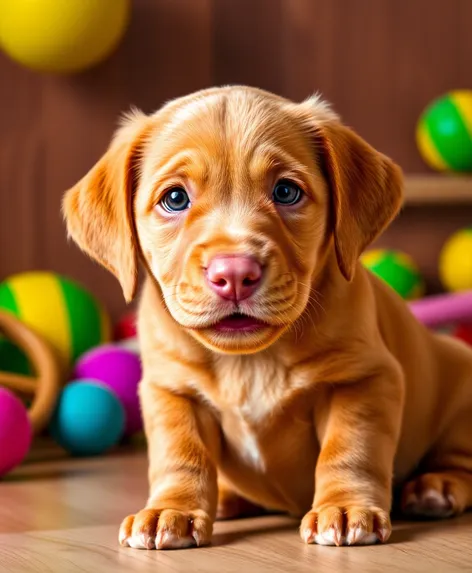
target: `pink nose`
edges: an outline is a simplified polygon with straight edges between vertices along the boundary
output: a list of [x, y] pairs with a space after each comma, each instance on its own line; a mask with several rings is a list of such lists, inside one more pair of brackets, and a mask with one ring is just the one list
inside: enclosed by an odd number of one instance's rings
[[248, 298], [256, 291], [260, 284], [262, 276], [262, 269], [260, 264], [253, 258], [246, 256], [225, 256], [221, 257], [215, 257], [210, 263], [207, 269], [207, 278], [210, 286], [214, 292], [223, 298], [236, 301], [240, 301]]

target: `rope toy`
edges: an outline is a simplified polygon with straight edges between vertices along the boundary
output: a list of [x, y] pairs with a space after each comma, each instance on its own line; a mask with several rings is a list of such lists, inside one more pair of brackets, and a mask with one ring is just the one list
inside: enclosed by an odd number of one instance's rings
[[40, 432], [48, 423], [52, 415], [61, 387], [60, 367], [52, 350], [43, 339], [14, 316], [4, 311], [0, 311], [0, 329], [2, 333], [24, 351], [32, 365], [36, 374], [32, 376], [22, 375], [0, 371], [0, 385], [28, 396], [34, 396], [28, 414], [34, 433]]

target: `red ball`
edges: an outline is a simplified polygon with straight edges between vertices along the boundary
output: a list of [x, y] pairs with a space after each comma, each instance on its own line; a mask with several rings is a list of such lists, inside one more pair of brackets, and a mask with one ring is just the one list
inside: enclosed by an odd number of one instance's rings
[[453, 334], [455, 337], [460, 339], [472, 346], [472, 324], [459, 324], [454, 331]]
[[117, 324], [115, 330], [114, 336], [116, 341], [123, 340], [135, 337], [137, 333], [136, 324], [136, 312], [129, 312], [122, 317]]

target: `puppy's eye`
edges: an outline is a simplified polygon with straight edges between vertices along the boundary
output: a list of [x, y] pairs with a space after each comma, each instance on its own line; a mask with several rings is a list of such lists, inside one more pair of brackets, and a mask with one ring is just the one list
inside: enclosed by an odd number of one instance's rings
[[163, 209], [170, 213], [183, 211], [190, 207], [190, 200], [186, 191], [182, 188], [178, 187], [174, 187], [167, 192], [163, 197], [160, 202]]
[[297, 203], [302, 199], [303, 193], [301, 189], [294, 183], [288, 180], [279, 180], [275, 186], [272, 195], [273, 201], [277, 204], [286, 206], [293, 205]]

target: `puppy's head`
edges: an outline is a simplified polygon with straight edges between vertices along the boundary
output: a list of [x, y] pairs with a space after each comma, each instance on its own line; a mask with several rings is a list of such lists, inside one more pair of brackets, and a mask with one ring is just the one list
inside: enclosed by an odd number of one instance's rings
[[401, 170], [340, 122], [335, 114], [316, 97], [299, 105], [253, 88], [235, 87], [207, 90], [169, 103], [154, 115], [132, 114], [118, 131], [107, 153], [76, 186], [67, 192], [63, 203], [70, 235], [88, 253], [117, 275], [128, 301], [136, 291], [138, 260], [140, 256], [160, 289], [167, 309], [177, 322], [208, 347], [220, 352], [247, 353], [259, 351], [272, 343], [305, 312], [314, 283], [334, 250], [341, 275], [348, 281], [352, 280], [359, 255], [392, 219], [401, 205]]

